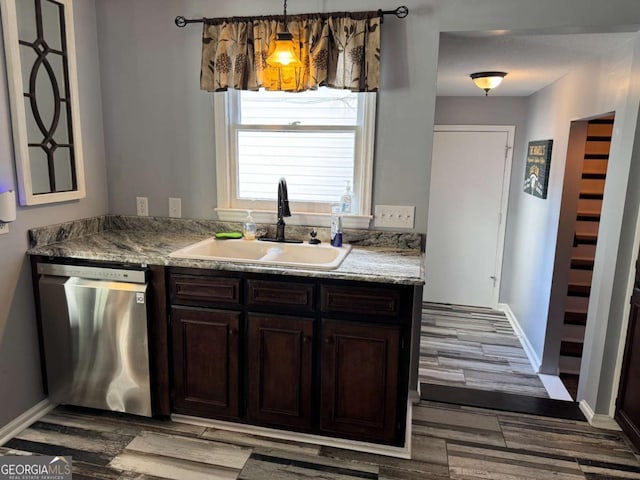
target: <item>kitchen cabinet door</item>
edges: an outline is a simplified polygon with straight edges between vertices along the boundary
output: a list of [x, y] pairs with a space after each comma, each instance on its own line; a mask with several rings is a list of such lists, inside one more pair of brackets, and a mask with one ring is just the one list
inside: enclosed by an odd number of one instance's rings
[[393, 326], [350, 323], [328, 320], [322, 320], [321, 362], [321, 406], [320, 427], [323, 432], [365, 440], [393, 442], [397, 439], [398, 376], [399, 370], [400, 339], [401, 335], [399, 327]]
[[312, 429], [312, 385], [313, 319], [250, 313], [248, 317], [248, 385], [248, 416], [250, 420], [260, 423], [305, 430]]
[[240, 417], [240, 369], [239, 365], [240, 345], [240, 312], [213, 310], [199, 310], [187, 308], [173, 307], [171, 311], [173, 355], [174, 393], [174, 412], [195, 415], [212, 418], [227, 418], [234, 419]]

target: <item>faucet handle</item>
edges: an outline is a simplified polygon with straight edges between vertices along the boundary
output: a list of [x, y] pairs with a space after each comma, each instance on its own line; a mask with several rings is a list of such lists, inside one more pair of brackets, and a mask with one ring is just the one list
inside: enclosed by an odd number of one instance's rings
[[312, 229], [310, 233], [308, 234], [310, 235], [309, 244], [320, 244], [321, 242], [320, 240], [316, 238], [318, 233], [316, 229]]

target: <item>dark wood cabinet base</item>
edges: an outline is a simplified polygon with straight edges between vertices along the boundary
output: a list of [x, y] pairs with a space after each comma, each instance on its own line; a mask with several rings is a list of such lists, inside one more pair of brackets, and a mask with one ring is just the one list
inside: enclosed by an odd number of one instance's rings
[[368, 284], [363, 282], [337, 281], [315, 278], [210, 271], [198, 269], [169, 268], [173, 358], [174, 412], [224, 420], [233, 419], [243, 423], [404, 447], [409, 370], [409, 348], [413, 317], [414, 287], [406, 285]]
[[312, 385], [313, 319], [266, 315], [250, 313], [248, 317], [247, 380], [247, 416], [249, 420], [259, 423], [306, 430], [312, 430]]
[[172, 307], [171, 312], [173, 340], [173, 361], [175, 404], [175, 410], [180, 413], [197, 414], [205, 416], [235, 419], [240, 417], [239, 371], [240, 314], [236, 312], [200, 310], [189, 308]]
[[394, 440], [396, 428], [396, 409], [398, 397], [398, 374], [400, 339], [400, 328], [393, 326], [367, 325], [324, 320], [322, 326], [321, 363], [322, 367], [321, 384], [321, 404], [320, 431], [389, 442]]

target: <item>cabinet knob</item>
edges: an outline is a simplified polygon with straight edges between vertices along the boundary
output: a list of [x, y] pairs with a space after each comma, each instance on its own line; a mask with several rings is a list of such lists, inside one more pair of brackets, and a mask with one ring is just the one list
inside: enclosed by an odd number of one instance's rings
[[333, 338], [330, 336], [324, 339], [325, 344], [332, 344], [333, 342]]
[[309, 337], [307, 336], [303, 336], [302, 338], [302, 342], [304, 343], [308, 343], [309, 341]]
[[229, 329], [229, 336], [232, 336], [236, 334], [234, 333], [236, 333], [234, 329]]

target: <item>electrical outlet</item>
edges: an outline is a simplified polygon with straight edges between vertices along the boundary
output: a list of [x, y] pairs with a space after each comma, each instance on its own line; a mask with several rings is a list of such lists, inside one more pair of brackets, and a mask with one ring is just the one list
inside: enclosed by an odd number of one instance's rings
[[9, 223], [6, 223], [0, 222], [0, 235], [9, 233]]
[[140, 216], [148, 216], [149, 214], [148, 203], [148, 197], [136, 197], [136, 203], [137, 215]]
[[169, 197], [169, 217], [178, 218], [182, 217], [181, 216], [181, 199], [179, 198]]
[[401, 206], [375, 205], [374, 225], [377, 227], [405, 228], [413, 228], [414, 224], [415, 206]]

